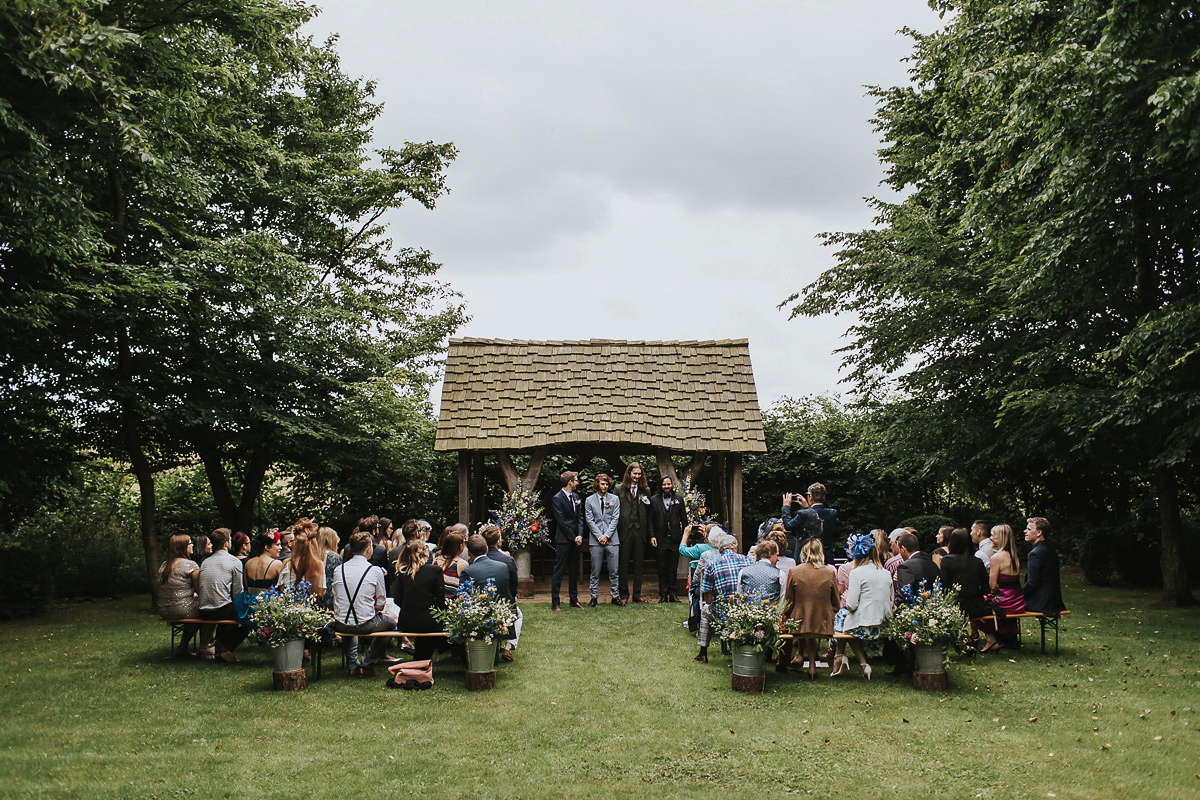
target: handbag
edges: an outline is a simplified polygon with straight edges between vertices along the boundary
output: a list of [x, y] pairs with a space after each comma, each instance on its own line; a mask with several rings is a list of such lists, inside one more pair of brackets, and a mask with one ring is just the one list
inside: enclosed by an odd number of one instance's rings
[[389, 688], [397, 688], [409, 690], [421, 690], [431, 688], [434, 684], [432, 669], [432, 659], [405, 662], [388, 667], [391, 677], [385, 685]]
[[248, 625], [251, 623], [250, 616], [256, 609], [258, 604], [257, 595], [247, 591], [243, 591], [233, 596], [233, 603], [237, 620], [243, 624]]

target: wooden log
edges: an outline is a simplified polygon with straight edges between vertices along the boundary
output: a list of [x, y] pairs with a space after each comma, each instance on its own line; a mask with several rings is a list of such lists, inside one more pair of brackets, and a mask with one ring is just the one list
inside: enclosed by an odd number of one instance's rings
[[488, 672], [469, 672], [465, 673], [465, 683], [467, 691], [487, 691], [495, 688], [496, 684], [496, 670]]
[[306, 669], [302, 669], [280, 672], [273, 672], [273, 686], [274, 690], [283, 691], [296, 691], [306, 689], [308, 685]]
[[948, 673], [943, 671], [934, 673], [918, 672], [914, 672], [912, 681], [914, 689], [925, 691], [944, 691], [949, 688]]
[[535, 596], [535, 583], [533, 579], [526, 580], [518, 581], [517, 596], [520, 598], [531, 598]]
[[733, 673], [732, 678], [732, 689], [739, 692], [758, 693], [763, 693], [765, 690], [765, 675], [753, 676], [741, 676]]

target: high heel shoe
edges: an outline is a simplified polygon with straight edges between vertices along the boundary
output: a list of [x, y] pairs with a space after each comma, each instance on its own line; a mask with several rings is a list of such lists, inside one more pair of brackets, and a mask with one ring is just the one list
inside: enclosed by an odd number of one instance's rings
[[814, 659], [813, 666], [809, 666], [808, 673], [811, 681], [815, 681], [817, 678], [817, 670], [815, 666], [815, 661]]
[[844, 653], [839, 659], [836, 659], [836, 665], [834, 669], [830, 674], [830, 678], [838, 677], [847, 673], [850, 667], [850, 663], [848, 658]]
[[872, 671], [870, 664], [861, 664], [860, 667], [860, 677], [864, 677], [869, 680], [871, 679]]

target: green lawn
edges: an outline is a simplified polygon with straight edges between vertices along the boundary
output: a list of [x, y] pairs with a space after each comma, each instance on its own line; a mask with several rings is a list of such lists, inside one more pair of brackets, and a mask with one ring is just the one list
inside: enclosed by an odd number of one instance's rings
[[460, 664], [435, 660], [436, 688], [425, 692], [385, 690], [380, 679], [351, 681], [327, 658], [326, 677], [302, 693], [274, 693], [268, 653], [246, 645], [235, 666], [167, 661], [168, 630], [145, 611], [146, 597], [60, 606], [42, 618], [4, 624], [0, 652], [0, 797], [399, 797], [691, 797], [736, 792], [743, 796], [1038, 798], [1190, 798], [1200, 796], [1200, 657], [1200, 612], [1154, 609], [1152, 592], [1084, 587], [1076, 581], [1065, 590], [1074, 614], [1064, 621], [1060, 656], [1043, 657], [1034, 649], [952, 665], [949, 693], [918, 693], [880, 667], [873, 681], [769, 675], [764, 696], [732, 693], [728, 659], [718, 655], [708, 666], [693, 664], [694, 640], [678, 626], [683, 606], [609, 606], [551, 614], [546, 604], [525, 605], [526, 627], [517, 663], [502, 665], [494, 692], [466, 693]]

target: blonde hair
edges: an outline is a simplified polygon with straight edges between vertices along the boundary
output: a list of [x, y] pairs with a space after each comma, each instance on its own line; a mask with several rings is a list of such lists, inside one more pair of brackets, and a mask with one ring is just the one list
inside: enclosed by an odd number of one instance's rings
[[1016, 552], [1013, 530], [1006, 524], [1000, 524], [992, 527], [990, 533], [993, 535], [999, 533], [1001, 538], [1001, 545], [999, 549], [1009, 553], [1014, 571], [1019, 571], [1020, 567], [1020, 562]]
[[824, 556], [823, 547], [820, 539], [814, 537], [806, 541], [801, 550], [800, 557], [801, 555], [800, 564], [806, 564], [811, 563], [824, 568]]
[[321, 547], [326, 551], [337, 553], [340, 546], [340, 540], [336, 531], [330, 527], [323, 526], [318, 529], [318, 541]]
[[428, 562], [428, 550], [424, 541], [418, 538], [410, 541], [406, 544], [396, 563], [396, 575], [404, 574], [414, 579], [418, 570]]

